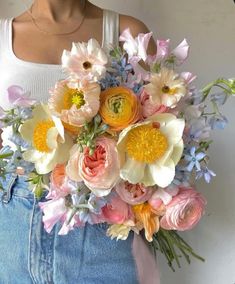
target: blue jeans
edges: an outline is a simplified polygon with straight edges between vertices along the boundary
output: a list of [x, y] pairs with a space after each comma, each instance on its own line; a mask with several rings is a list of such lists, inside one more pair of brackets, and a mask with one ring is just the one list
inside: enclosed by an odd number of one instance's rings
[[11, 176], [4, 184], [4, 191], [0, 191], [0, 230], [0, 284], [70, 284], [108, 284], [112, 283], [117, 284], [133, 284], [138, 283], [137, 271], [132, 252], [133, 233], [131, 233], [126, 241], [118, 240], [120, 241], [112, 240], [105, 235], [107, 224], [87, 225], [83, 228], [77, 228], [64, 236], [59, 236], [58, 232], [60, 228], [59, 223], [54, 227], [53, 231], [49, 234], [44, 230], [42, 220], [42, 214], [38, 206], [38, 202], [34, 197], [33, 193], [29, 191], [24, 177]]

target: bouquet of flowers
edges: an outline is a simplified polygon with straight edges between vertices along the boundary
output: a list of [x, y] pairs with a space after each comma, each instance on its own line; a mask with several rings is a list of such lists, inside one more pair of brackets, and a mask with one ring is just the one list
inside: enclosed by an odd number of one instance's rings
[[[112, 47], [108, 54], [94, 38], [85, 43], [73, 43], [72, 51], [64, 51], [62, 58], [62, 67], [66, 76], [64, 80], [58, 81], [52, 89], [47, 104], [30, 99], [29, 94], [19, 86], [11, 86], [8, 91], [12, 109], [8, 110], [0, 109], [0, 122], [3, 129], [2, 137], [5, 146], [1, 149], [0, 169], [2, 178], [12, 173], [27, 175], [27, 180], [37, 198], [45, 197], [46, 201], [39, 203], [43, 216], [45, 230], [49, 233], [57, 222], [61, 223], [60, 234], [67, 234], [71, 229], [88, 224], [107, 223], [107, 236], [125, 241], [132, 230], [138, 235], [142, 230], [146, 239], [155, 251], [159, 250], [164, 253], [172, 270], [174, 261], [180, 266], [179, 257], [184, 256], [189, 263], [192, 255], [202, 260], [182, 238], [177, 232], [192, 229], [200, 220], [204, 212], [206, 200], [195, 188], [195, 180], [203, 177], [208, 183], [215, 173], [207, 167], [209, 160], [208, 149], [211, 143], [210, 136], [211, 129], [224, 128], [227, 120], [218, 109], [235, 90], [235, 80], [219, 79], [199, 91], [191, 84], [196, 77], [189, 72], [177, 72], [177, 68], [187, 59], [189, 48], [186, 39], [171, 52], [169, 40], [157, 40], [157, 54], [148, 56], [147, 49], [152, 33], [139, 34], [135, 39], [127, 28], [120, 37], [123, 47]], [[212, 93], [214, 86], [218, 91]]]

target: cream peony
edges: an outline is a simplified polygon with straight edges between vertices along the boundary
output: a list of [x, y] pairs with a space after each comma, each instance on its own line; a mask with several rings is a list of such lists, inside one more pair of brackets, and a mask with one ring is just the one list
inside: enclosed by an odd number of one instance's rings
[[69, 152], [73, 144], [72, 139], [64, 133], [64, 128], [59, 118], [51, 116], [48, 107], [45, 105], [41, 104], [37, 105], [33, 111], [33, 118], [26, 121], [20, 128], [20, 132], [24, 140], [31, 143], [31, 148], [23, 153], [23, 158], [27, 161], [31, 162], [35, 164], [36, 171], [40, 174], [46, 174], [50, 172], [54, 169], [57, 164], [65, 163], [69, 158]]
[[174, 178], [175, 174], [175, 167], [182, 155], [184, 147], [182, 137], [185, 124], [184, 119], [178, 119], [172, 114], [163, 113], [154, 115], [144, 122], [129, 126], [121, 132], [117, 145], [117, 148], [119, 153], [121, 169], [120, 174], [121, 178], [134, 184], [141, 183], [146, 186], [150, 186], [157, 185], [164, 188], [170, 184]]
[[186, 95], [187, 91], [186, 84], [185, 80], [178, 75], [173, 70], [165, 68], [162, 68], [160, 72], [155, 74], [152, 74], [150, 79], [150, 83], [145, 86], [144, 88], [146, 92], [150, 95], [150, 99], [155, 106], [159, 104], [159, 107], [163, 105], [167, 107], [174, 108], [182, 97]]

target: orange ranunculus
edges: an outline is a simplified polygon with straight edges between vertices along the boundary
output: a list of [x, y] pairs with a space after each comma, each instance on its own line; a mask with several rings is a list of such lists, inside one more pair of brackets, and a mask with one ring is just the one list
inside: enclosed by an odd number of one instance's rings
[[100, 108], [99, 112], [104, 122], [109, 125], [111, 130], [119, 131], [125, 128], [129, 125], [136, 122], [140, 117], [140, 104], [137, 97], [132, 90], [125, 87], [112, 87], [102, 92], [100, 98]]
[[160, 227], [159, 217], [162, 215], [164, 209], [159, 210], [159, 212], [154, 210], [150, 205], [149, 203], [143, 203], [141, 204], [132, 206], [132, 209], [134, 213], [137, 222], [143, 223], [142, 224], [145, 230], [145, 235], [146, 239], [150, 242], [153, 240], [152, 237], [154, 233], [158, 232], [158, 231]]

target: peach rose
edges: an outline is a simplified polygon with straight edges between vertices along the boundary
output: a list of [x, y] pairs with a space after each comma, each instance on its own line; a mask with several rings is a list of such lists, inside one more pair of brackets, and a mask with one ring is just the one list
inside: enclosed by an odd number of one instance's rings
[[117, 195], [116, 195], [110, 200], [112, 201], [102, 208], [102, 212], [106, 222], [116, 224], [121, 224], [132, 217], [133, 217], [133, 215], [130, 206], [126, 203]]
[[132, 184], [127, 181], [122, 181], [116, 185], [115, 188], [116, 191], [121, 198], [121, 199], [129, 204], [134, 205], [143, 203], [148, 200], [152, 196], [153, 192], [153, 187], [145, 187], [144, 185], [140, 184]]
[[166, 211], [165, 215], [161, 218], [160, 225], [163, 229], [170, 230], [174, 230], [183, 231], [192, 229], [199, 221], [203, 215], [206, 202], [205, 198], [198, 192], [193, 188], [185, 188], [181, 187], [178, 194], [172, 200], [166, 207]]
[[86, 185], [95, 195], [100, 197], [108, 195], [116, 184], [119, 179], [119, 173], [120, 171], [118, 155], [116, 148], [116, 141], [112, 139], [105, 137], [99, 137], [96, 141], [96, 147], [92, 156], [89, 154], [89, 150], [87, 147], [82, 154], [78, 145], [74, 145], [70, 153], [70, 159], [66, 168], [66, 172], [70, 179], [77, 181], [83, 181]]

